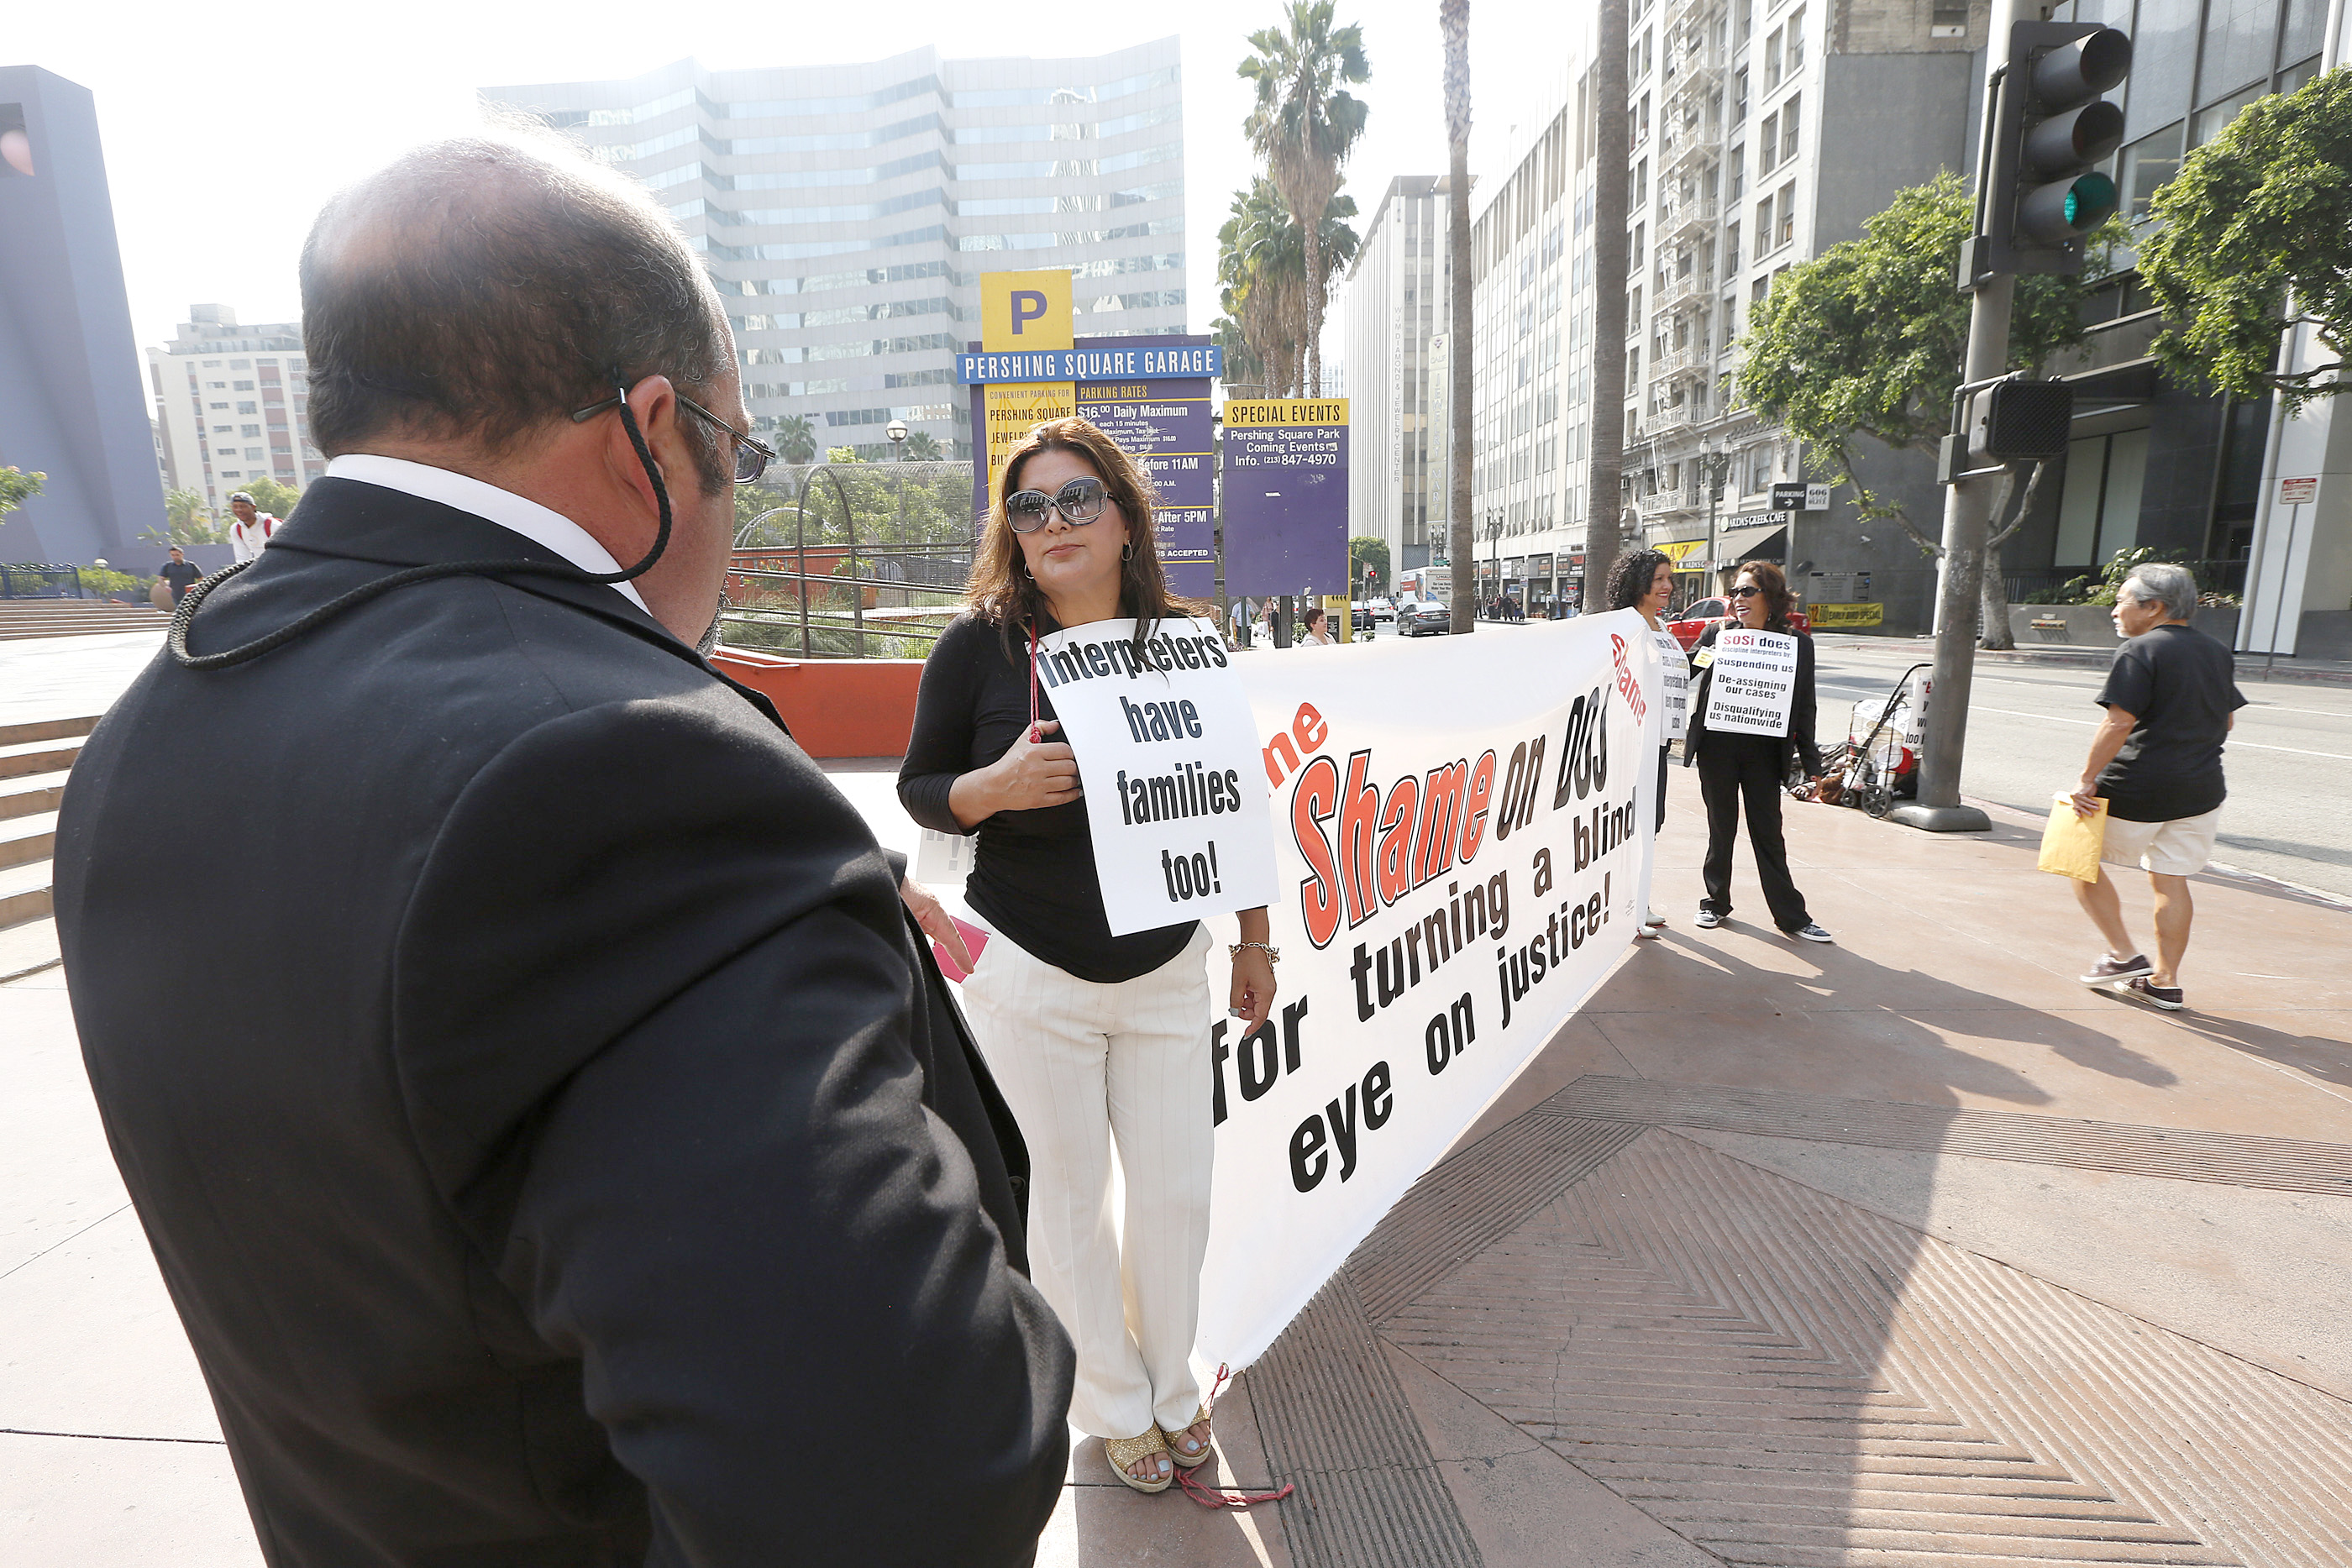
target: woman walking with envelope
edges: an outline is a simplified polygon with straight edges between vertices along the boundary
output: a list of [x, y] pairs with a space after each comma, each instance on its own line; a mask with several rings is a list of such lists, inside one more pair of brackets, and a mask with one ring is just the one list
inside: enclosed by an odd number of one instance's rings
[[[1154, 1493], [1210, 1456], [1210, 1418], [1191, 1360], [1208, 1223], [1213, 1138], [1206, 929], [1193, 921], [1114, 937], [1109, 929], [1076, 761], [1034, 673], [1036, 640], [1069, 627], [1133, 617], [1139, 645], [1158, 623], [1194, 610], [1170, 595], [1155, 550], [1150, 486], [1134, 461], [1094, 424], [1075, 417], [1038, 425], [1012, 455], [975, 562], [965, 610], [940, 636], [926, 665], [898, 790], [910, 817], [941, 831], [979, 835], [966, 899], [992, 932], [962, 993], [975, 1037], [1032, 1146], [1029, 1240], [1035, 1281], [1076, 1343], [1078, 1367], [1069, 1419], [1102, 1439], [1114, 1473], [1135, 1490]], [[1229, 1010], [1248, 1030], [1265, 1021], [1276, 989], [1266, 911], [1240, 913], [1241, 942], [1233, 948]], [[1115, 1142], [1126, 1184], [1123, 1226], [1113, 1226], [1110, 1155]]]
[[[1817, 744], [1814, 654], [1810, 637], [1789, 621], [1795, 603], [1778, 566], [1759, 561], [1743, 566], [1730, 595], [1736, 617], [1706, 628], [1692, 651], [1691, 667], [1700, 677], [1685, 746], [1685, 764], [1698, 767], [1710, 835], [1703, 871], [1706, 892], [1695, 921], [1702, 929], [1718, 926], [1731, 911], [1730, 883], [1733, 852], [1743, 801], [1757, 870], [1774, 924], [1783, 934], [1810, 942], [1832, 943], [1832, 936], [1813, 921], [1789, 870], [1781, 818], [1781, 784], [1792, 752], [1809, 778], [1819, 778], [1823, 766]], [[1744, 629], [1794, 638], [1795, 664], [1786, 717], [1778, 735], [1730, 727], [1730, 718], [1714, 706], [1716, 669], [1723, 633]]]

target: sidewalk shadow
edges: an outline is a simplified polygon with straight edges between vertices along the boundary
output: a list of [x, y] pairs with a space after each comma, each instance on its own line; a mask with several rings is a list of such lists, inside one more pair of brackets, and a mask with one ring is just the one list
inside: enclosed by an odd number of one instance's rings
[[1937, 1073], [1951, 1089], [2025, 1104], [2047, 1103], [2053, 1097], [2013, 1069], [1952, 1046], [1926, 1018], [1968, 1014], [1974, 1034], [2044, 1047], [2065, 1060], [2103, 1074], [2159, 1088], [2176, 1084], [2179, 1075], [2114, 1038], [2068, 1019], [1954, 983], [1916, 968], [1895, 970], [1844, 947], [1799, 950], [1797, 956], [1812, 965], [1820, 983], [1794, 979], [1802, 995], [1787, 993], [1791, 977], [1750, 964], [1730, 950], [1671, 932], [1660, 945], [1748, 979], [1759, 998], [1783, 998], [1818, 1019], [1861, 1011], [1862, 1008], [1825, 1009], [1811, 1005], [1853, 991], [1883, 999], [1865, 1005], [1872, 1017], [1906, 1025], [1898, 1038], [1927, 1061], [1945, 1064]]
[[[2189, 1011], [2165, 1015], [2168, 1020], [2221, 1047], [2260, 1058], [2332, 1084], [2352, 1088], [2352, 1042], [2322, 1036], [2293, 1034], [2245, 1019]], [[2118, 1005], [2129, 1007], [2138, 1005], [2118, 999]]]

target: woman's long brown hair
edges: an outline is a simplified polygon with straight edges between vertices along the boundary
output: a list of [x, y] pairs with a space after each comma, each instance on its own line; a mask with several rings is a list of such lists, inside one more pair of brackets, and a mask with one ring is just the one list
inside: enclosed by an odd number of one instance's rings
[[1795, 608], [1795, 600], [1780, 568], [1769, 562], [1755, 561], [1742, 564], [1735, 577], [1735, 586], [1738, 576], [1747, 576], [1763, 591], [1767, 611], [1764, 629], [1783, 632], [1792, 630], [1788, 617]]
[[1014, 657], [1014, 635], [1040, 626], [1050, 607], [1027, 569], [1017, 535], [1012, 530], [1002, 497], [1022, 489], [1021, 476], [1029, 460], [1048, 450], [1066, 450], [1092, 465], [1125, 521], [1129, 549], [1121, 570], [1120, 610], [1137, 621], [1134, 645], [1139, 654], [1159, 622], [1174, 616], [1208, 614], [1206, 605], [1171, 595], [1156, 549], [1155, 494], [1144, 470], [1109, 436], [1085, 418], [1071, 417], [1038, 424], [1007, 459], [999, 499], [992, 507], [972, 568], [965, 600], [976, 616], [996, 626], [1009, 660]]

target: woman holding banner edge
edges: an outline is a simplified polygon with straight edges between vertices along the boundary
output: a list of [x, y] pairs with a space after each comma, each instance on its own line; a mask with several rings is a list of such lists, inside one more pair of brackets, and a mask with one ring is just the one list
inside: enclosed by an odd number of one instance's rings
[[[1823, 767], [1816, 738], [1815, 660], [1811, 638], [1789, 621], [1796, 604], [1780, 568], [1767, 561], [1744, 564], [1729, 595], [1736, 615], [1706, 628], [1692, 650], [1690, 664], [1700, 678], [1691, 706], [1685, 765], [1696, 764], [1708, 820], [1708, 845], [1703, 872], [1706, 892], [1695, 921], [1702, 929], [1718, 926], [1731, 911], [1730, 875], [1738, 821], [1744, 804], [1757, 870], [1774, 924], [1785, 935], [1806, 941], [1830, 944], [1833, 936], [1812, 919], [1789, 870], [1781, 818], [1781, 784], [1792, 752], [1809, 779], [1819, 779]], [[1707, 727], [1719, 634], [1740, 628], [1790, 636], [1797, 649], [1787, 729], [1777, 737]]]
[[[1660, 653], [1664, 713], [1656, 778], [1657, 800], [1654, 832], [1662, 831], [1665, 815], [1668, 758], [1673, 739], [1684, 737], [1686, 730], [1688, 662], [1678, 640], [1665, 627], [1662, 618], [1674, 595], [1674, 561], [1662, 551], [1646, 549], [1622, 556], [1612, 576], [1609, 599], [1612, 610], [1636, 609], [1646, 622]], [[1652, 903], [1635, 936], [1655, 938], [1668, 923]]]
[[[979, 835], [966, 898], [992, 931], [962, 994], [975, 1038], [1032, 1145], [1029, 1239], [1034, 1280], [1076, 1342], [1078, 1365], [1069, 1419], [1103, 1441], [1113, 1472], [1135, 1490], [1156, 1493], [1211, 1454], [1210, 1413], [1191, 1362], [1207, 1234], [1213, 1145], [1205, 928], [1194, 922], [1113, 937], [1108, 929], [1076, 760], [1033, 674], [1035, 639], [1068, 627], [1131, 616], [1139, 647], [1160, 621], [1204, 612], [1170, 595], [1156, 552], [1151, 486], [1135, 461], [1090, 422], [1070, 417], [1037, 426], [1010, 455], [972, 570], [966, 609], [940, 636], [926, 665], [898, 789], [910, 817], [940, 831]], [[1241, 942], [1233, 947], [1229, 1009], [1247, 1031], [1265, 1022], [1276, 990], [1267, 912], [1240, 912]], [[1115, 1139], [1126, 1181], [1123, 1247], [1111, 1221], [1110, 1153]]]

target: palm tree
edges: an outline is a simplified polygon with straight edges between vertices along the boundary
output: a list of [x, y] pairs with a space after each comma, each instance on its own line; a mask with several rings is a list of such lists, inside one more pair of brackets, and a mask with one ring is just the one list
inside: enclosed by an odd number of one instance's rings
[[905, 444], [903, 455], [907, 461], [939, 461], [942, 455], [937, 439], [928, 432], [916, 431], [909, 434]]
[[[1222, 308], [1248, 348], [1247, 362], [1229, 369], [1227, 382], [1260, 385], [1263, 396], [1296, 396], [1307, 387], [1306, 358], [1319, 319], [1311, 308], [1318, 292], [1307, 286], [1307, 239], [1272, 183], [1261, 177], [1234, 197], [1229, 219], [1220, 229], [1219, 277]], [[1347, 221], [1358, 211], [1352, 196], [1332, 196], [1315, 238], [1318, 263], [1324, 268], [1324, 281], [1356, 255], [1360, 239]]]
[[1364, 130], [1368, 106], [1344, 88], [1370, 79], [1360, 26], [1332, 26], [1332, 0], [1290, 0], [1286, 30], [1268, 27], [1250, 36], [1254, 54], [1240, 63], [1238, 72], [1256, 84], [1256, 104], [1244, 126], [1254, 148], [1265, 160], [1272, 181], [1305, 233], [1307, 391], [1319, 396], [1320, 367], [1319, 340], [1331, 268], [1321, 258], [1321, 224], [1341, 183], [1340, 167]]
[[1468, 152], [1471, 123], [1468, 42], [1469, 0], [1440, 0], [1440, 24], [1444, 51], [1444, 92], [1449, 149], [1447, 252], [1449, 281], [1448, 463], [1449, 496], [1450, 626], [1454, 634], [1475, 632], [1476, 602], [1472, 497], [1473, 383], [1472, 380], [1473, 279], [1470, 240]]
[[778, 419], [775, 425], [773, 444], [782, 461], [790, 465], [806, 465], [815, 461], [817, 455], [816, 436], [810, 420], [803, 415], [787, 415]]

